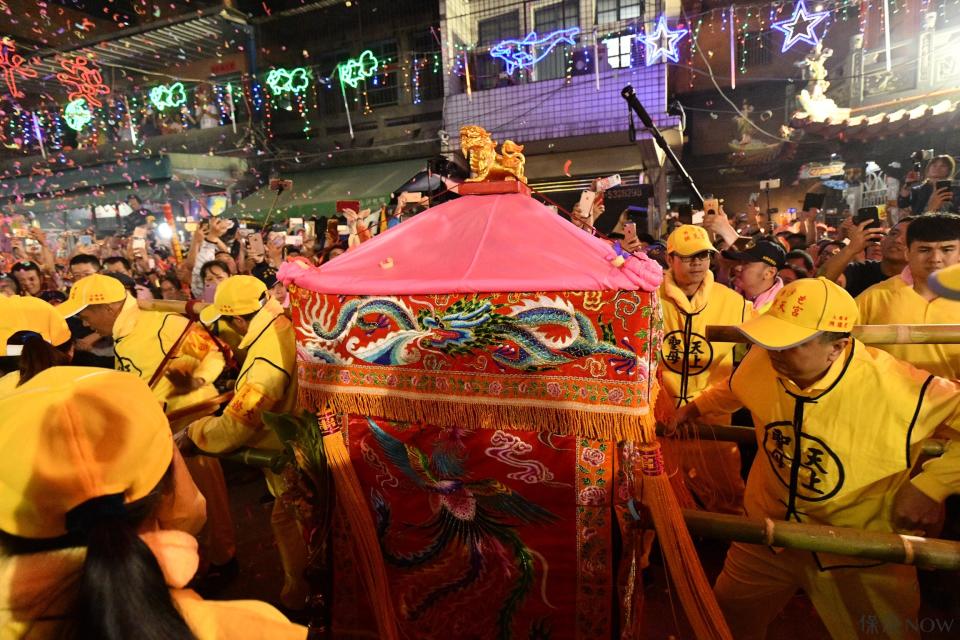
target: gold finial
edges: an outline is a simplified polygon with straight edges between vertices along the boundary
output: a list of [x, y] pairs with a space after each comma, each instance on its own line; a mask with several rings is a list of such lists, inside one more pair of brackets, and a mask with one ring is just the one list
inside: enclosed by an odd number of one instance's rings
[[467, 180], [471, 182], [506, 180], [527, 182], [524, 172], [525, 166], [524, 146], [507, 139], [502, 146], [502, 155], [496, 152], [497, 144], [485, 129], [476, 125], [467, 125], [460, 128], [461, 151], [469, 160], [470, 168], [473, 176]]

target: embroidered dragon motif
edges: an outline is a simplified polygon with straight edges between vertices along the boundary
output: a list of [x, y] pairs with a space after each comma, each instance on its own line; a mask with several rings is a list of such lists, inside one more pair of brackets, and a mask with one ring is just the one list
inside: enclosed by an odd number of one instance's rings
[[305, 339], [315, 360], [331, 361], [336, 343], [343, 340], [353, 328], [361, 328], [363, 336], [349, 336], [343, 346], [349, 354], [360, 361], [381, 365], [400, 366], [418, 362], [423, 353], [440, 353], [448, 356], [489, 355], [503, 370], [532, 371], [546, 370], [593, 356], [607, 357], [618, 372], [633, 373], [639, 358], [627, 340], [619, 347], [610, 334], [601, 337], [587, 316], [575, 309], [572, 302], [542, 294], [509, 307], [503, 312], [488, 301], [476, 298], [461, 299], [442, 311], [422, 310], [415, 316], [400, 298], [388, 297], [353, 299], [345, 302], [334, 319], [332, 311], [305, 316], [306, 327], [300, 326], [301, 334], [309, 326]]

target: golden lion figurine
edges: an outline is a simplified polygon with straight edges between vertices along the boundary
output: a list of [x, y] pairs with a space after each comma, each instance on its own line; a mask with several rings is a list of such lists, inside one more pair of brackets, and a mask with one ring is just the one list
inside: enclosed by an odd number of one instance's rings
[[468, 125], [460, 129], [461, 150], [469, 160], [470, 169], [473, 175], [468, 181], [475, 182], [493, 180], [516, 180], [526, 184], [527, 180], [524, 174], [525, 158], [522, 152], [525, 147], [510, 140], [505, 141], [502, 146], [502, 155], [496, 152], [497, 144], [485, 129], [476, 125]]

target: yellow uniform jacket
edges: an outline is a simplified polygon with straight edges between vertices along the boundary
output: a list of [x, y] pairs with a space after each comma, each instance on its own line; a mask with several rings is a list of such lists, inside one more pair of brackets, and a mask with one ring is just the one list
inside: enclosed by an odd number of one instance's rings
[[[188, 319], [176, 314], [141, 310], [134, 298], [128, 296], [113, 328], [115, 369], [132, 372], [148, 383], [167, 353], [172, 348], [188, 324]], [[193, 377], [203, 379], [208, 383], [200, 388], [187, 394], [173, 395], [174, 387], [165, 376], [161, 378], [153, 389], [155, 395], [168, 410], [190, 406], [217, 395], [213, 382], [223, 370], [225, 358], [201, 326], [194, 326], [166, 368], [189, 371]]]
[[[671, 273], [667, 270], [659, 290], [662, 308], [664, 336], [661, 351], [661, 402], [663, 415], [671, 415], [674, 409], [688, 403], [713, 383], [728, 379], [733, 369], [733, 355], [734, 343], [710, 343], [705, 337], [707, 325], [738, 325], [753, 316], [752, 305], [736, 292], [714, 281], [712, 273], [707, 272], [705, 280], [690, 300], [676, 284]], [[715, 416], [715, 422], [725, 422], [722, 416]]]
[[[141, 533], [141, 537], [154, 554], [166, 580], [172, 601], [197, 640], [306, 640], [307, 628], [289, 622], [278, 610], [266, 603], [252, 600], [234, 601], [207, 601], [185, 586], [196, 572], [199, 561], [196, 540], [184, 532], [161, 530]], [[28, 638], [35, 640], [51, 640], [63, 637], [63, 624], [68, 622], [73, 591], [70, 587], [82, 569], [86, 551], [81, 547], [12, 556], [0, 555], [0, 639]], [[130, 638], [138, 637], [136, 631], [131, 629]]]
[[[898, 274], [867, 289], [856, 298], [860, 313], [860, 324], [952, 324], [960, 322], [960, 302], [938, 297], [929, 302], [919, 294]], [[939, 376], [955, 380], [960, 379], [960, 344], [888, 344], [877, 347], [914, 366]]]
[[[960, 438], [960, 385], [917, 369], [852, 339], [846, 351], [817, 383], [804, 390], [774, 371], [766, 350], [754, 347], [728, 381], [715, 384], [693, 402], [704, 413], [731, 412], [745, 405], [753, 414], [759, 451], [748, 477], [744, 503], [748, 515], [889, 532], [893, 531], [890, 516], [893, 497], [902, 483], [907, 481], [916, 456], [912, 446], [931, 435], [942, 424], [951, 438]], [[929, 461], [911, 482], [927, 495], [939, 501], [960, 488], [960, 446], [953, 442], [944, 455]]]
[[240, 447], [264, 448], [278, 450], [282, 448], [276, 434], [262, 423], [262, 411], [268, 411], [280, 413], [292, 411], [296, 405], [297, 390], [296, 377], [296, 346], [293, 325], [283, 313], [283, 308], [276, 300], [270, 299], [251, 321], [249, 329], [240, 345], [247, 353], [235, 386], [235, 395], [221, 416], [203, 418], [189, 425], [188, 437], [202, 450], [214, 453], [228, 452]]

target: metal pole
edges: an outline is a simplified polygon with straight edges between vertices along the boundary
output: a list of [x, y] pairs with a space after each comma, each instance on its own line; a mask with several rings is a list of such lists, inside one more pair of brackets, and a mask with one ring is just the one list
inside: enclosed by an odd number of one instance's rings
[[891, 53], [890, 12], [890, 7], [889, 0], [884, 0], [884, 31], [885, 53], [885, 63], [886, 71], [890, 72], [892, 69]]
[[348, 125], [349, 133], [351, 140], [355, 138], [349, 106], [345, 91], [345, 85], [342, 79], [341, 74], [340, 67], [338, 67], [337, 72], [341, 87], [341, 91]]
[[729, 11], [729, 35], [730, 57], [730, 75], [731, 89], [736, 89], [736, 57], [735, 36], [734, 32], [735, 26], [735, 9], [734, 5], [731, 5]]
[[594, 41], [593, 45], [595, 85], [596, 91], [600, 92], [600, 79], [599, 60], [598, 33], [596, 28], [594, 28], [593, 33]]
[[696, 204], [702, 206], [703, 197], [694, 183], [692, 178], [681, 163], [679, 159], [666, 141], [648, 113], [636, 95], [635, 90], [630, 84], [621, 90], [621, 95], [631, 108], [638, 116], [659, 147], [670, 161], [682, 182], [686, 185], [691, 192]]

